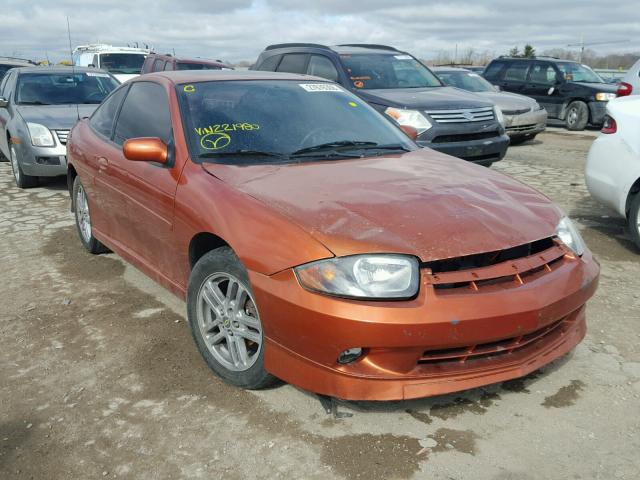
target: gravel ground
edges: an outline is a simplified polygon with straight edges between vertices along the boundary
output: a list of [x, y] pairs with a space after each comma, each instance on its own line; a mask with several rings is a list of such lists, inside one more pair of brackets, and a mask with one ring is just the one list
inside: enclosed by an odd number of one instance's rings
[[0, 313], [0, 479], [184, 478], [427, 479], [640, 479], [640, 279], [638, 263], [640, 258], [624, 232], [624, 222], [590, 200], [583, 181], [584, 157], [595, 134], [567, 135], [552, 129], [530, 144], [510, 148], [507, 158], [493, 167], [543, 191], [577, 220], [587, 242], [603, 266], [600, 289], [588, 307], [588, 337], [574, 352], [528, 377], [458, 394], [407, 402], [338, 402], [336, 415], [326, 414], [316, 397], [286, 384], [263, 392], [246, 392], [227, 387], [209, 372], [196, 351], [184, 319], [184, 304], [113, 255], [91, 256], [83, 251], [74, 229], [64, 182], [55, 180], [33, 190], [21, 191], [13, 186], [8, 163], [0, 163], [0, 254], [4, 296]]

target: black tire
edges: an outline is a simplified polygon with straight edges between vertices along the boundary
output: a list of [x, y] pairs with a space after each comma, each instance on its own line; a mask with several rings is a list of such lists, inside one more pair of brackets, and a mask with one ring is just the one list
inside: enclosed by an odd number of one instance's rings
[[[204, 292], [206, 283], [218, 275], [229, 275], [240, 281], [242, 286], [249, 295], [246, 305], [251, 301], [254, 306], [253, 294], [247, 272], [240, 261], [230, 247], [221, 247], [207, 253], [200, 258], [194, 267], [190, 275], [187, 295], [187, 309], [188, 319], [193, 337], [198, 349], [208, 365], [218, 376], [231, 385], [247, 389], [261, 389], [272, 385], [277, 380], [264, 369], [264, 334], [260, 324], [260, 334], [261, 344], [256, 344], [252, 366], [242, 371], [234, 371], [223, 364], [212, 352], [213, 347], [207, 345], [203, 331], [199, 322], [203, 322], [201, 296], [201, 291]], [[218, 320], [218, 314], [215, 320], [208, 324], [213, 326], [208, 332], [207, 338], [223, 334], [223, 322]], [[260, 322], [256, 305], [255, 310], [257, 316], [252, 317]], [[216, 327], [213, 322], [218, 322]], [[218, 329], [215, 334], [213, 329]], [[227, 331], [231, 328], [229, 324]]]
[[628, 223], [628, 228], [632, 239], [636, 245], [639, 250], [640, 248], [640, 192], [636, 193], [632, 199], [627, 221]]
[[[108, 248], [93, 236], [92, 232], [91, 219], [88, 200], [79, 176], [76, 176], [74, 180], [72, 192], [72, 209], [74, 213], [76, 226], [81, 243], [87, 251], [93, 254], [98, 254], [111, 252]], [[86, 219], [89, 223], [88, 227], [88, 231], [83, 231], [82, 221], [83, 215], [82, 208], [79, 209], [79, 196], [83, 196], [86, 203]]]
[[567, 129], [573, 131], [583, 131], [587, 124], [589, 119], [589, 110], [587, 104], [581, 101], [573, 101], [568, 105], [565, 120]]
[[23, 189], [30, 188], [34, 187], [38, 185], [38, 177], [26, 175], [22, 170], [20, 163], [20, 157], [13, 143], [9, 142], [10, 157], [10, 161], [16, 186]]

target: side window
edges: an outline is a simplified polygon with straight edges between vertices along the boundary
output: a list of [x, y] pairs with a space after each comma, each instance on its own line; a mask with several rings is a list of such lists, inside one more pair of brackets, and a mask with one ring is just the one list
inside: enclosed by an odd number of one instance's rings
[[274, 55], [265, 59], [259, 67], [259, 70], [264, 71], [275, 71], [277, 66], [279, 62], [282, 57], [282, 55]]
[[125, 99], [116, 123], [114, 141], [121, 146], [128, 139], [142, 137], [157, 137], [167, 144], [171, 142], [172, 136], [170, 110], [167, 95], [162, 85], [150, 82], [135, 82], [131, 86]]
[[164, 66], [164, 70], [167, 71], [173, 71], [174, 69], [174, 65], [172, 61], [167, 61]]
[[277, 69], [278, 72], [298, 73], [302, 74], [306, 73], [306, 68], [307, 60], [309, 56], [308, 54], [285, 54]]
[[156, 72], [161, 71], [163, 70], [164, 64], [163, 66], [164, 61], [159, 59], [156, 59], [153, 66], [152, 71], [152, 72]]
[[310, 59], [307, 71], [308, 74], [325, 78], [334, 81], [338, 81], [338, 73], [332, 62], [328, 57], [321, 55], [312, 55]]
[[524, 82], [526, 78], [528, 67], [529, 69], [529, 64], [525, 62], [512, 62], [508, 67], [505, 73], [504, 78], [505, 81], [513, 81]]
[[0, 95], [1, 97], [5, 97], [4, 91], [5, 89], [5, 87], [11, 74], [10, 73], [6, 73], [8, 74], [5, 74], [0, 83]]
[[107, 138], [111, 138], [112, 130], [114, 121], [123, 98], [127, 90], [127, 86], [117, 90], [104, 101], [98, 108], [91, 117], [89, 122], [92, 129], [101, 135]]
[[537, 62], [532, 65], [529, 75], [529, 81], [533, 83], [544, 85], [554, 85], [556, 81], [556, 74], [555, 70], [552, 65], [548, 63]]
[[483, 75], [487, 80], [499, 79], [500, 75], [500, 71], [504, 68], [504, 62], [494, 61], [487, 67], [483, 73]]

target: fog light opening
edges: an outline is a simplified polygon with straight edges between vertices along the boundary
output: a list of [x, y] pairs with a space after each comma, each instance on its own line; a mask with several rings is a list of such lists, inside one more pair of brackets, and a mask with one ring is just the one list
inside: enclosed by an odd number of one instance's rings
[[353, 362], [362, 356], [363, 352], [363, 348], [351, 348], [342, 352], [339, 356], [337, 360], [339, 364], [348, 364]]

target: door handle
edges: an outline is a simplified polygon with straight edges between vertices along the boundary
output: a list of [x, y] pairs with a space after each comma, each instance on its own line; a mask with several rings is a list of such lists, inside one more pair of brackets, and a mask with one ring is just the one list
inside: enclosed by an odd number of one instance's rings
[[107, 167], [109, 163], [107, 159], [103, 157], [98, 157], [97, 161], [100, 170], [105, 170]]

